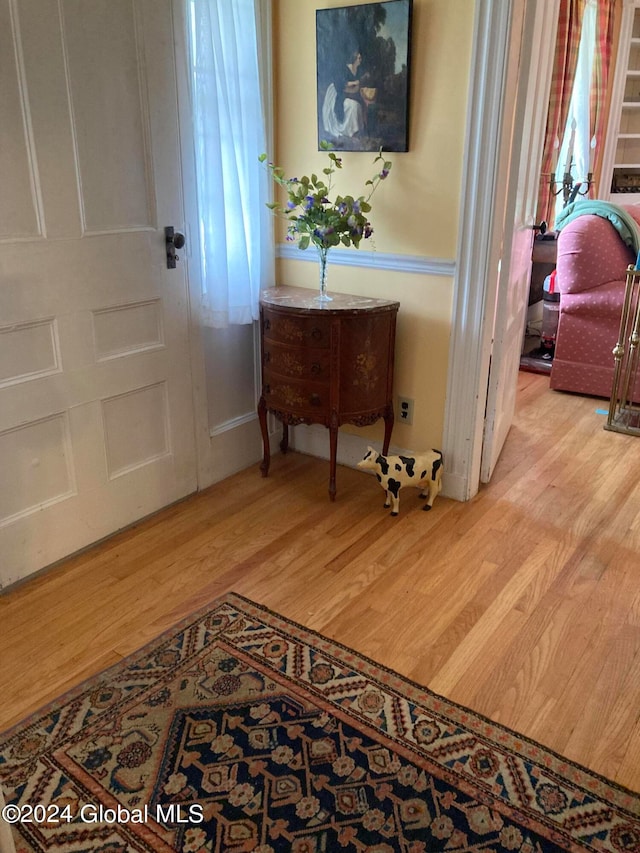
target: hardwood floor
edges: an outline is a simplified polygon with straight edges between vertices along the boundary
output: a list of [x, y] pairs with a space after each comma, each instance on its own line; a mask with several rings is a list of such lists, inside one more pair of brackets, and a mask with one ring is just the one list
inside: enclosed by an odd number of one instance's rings
[[391, 518], [382, 507], [383, 494], [374, 479], [360, 471], [339, 467], [337, 502], [327, 499], [327, 463], [294, 453], [273, 458], [269, 478], [261, 479], [257, 465], [161, 513], [0, 596], [3, 656], [0, 672], [0, 730], [7, 727], [73, 685], [131, 652], [186, 615], [231, 589], [351, 647], [450, 698], [468, 706], [633, 789], [640, 790], [640, 440], [602, 430], [607, 402], [551, 392], [546, 377], [521, 373], [517, 416], [491, 483], [466, 505], [439, 497], [430, 513], [423, 512], [415, 491], [403, 490], [399, 518]]

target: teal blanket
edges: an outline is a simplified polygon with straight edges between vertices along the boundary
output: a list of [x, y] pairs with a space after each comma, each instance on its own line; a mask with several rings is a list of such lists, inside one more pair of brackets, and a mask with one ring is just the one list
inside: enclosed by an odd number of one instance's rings
[[576, 201], [566, 206], [559, 215], [555, 223], [555, 229], [558, 231], [579, 216], [585, 214], [597, 215], [608, 219], [616, 229], [625, 243], [637, 253], [640, 249], [640, 228], [635, 220], [628, 211], [615, 204], [600, 200], [587, 200]]

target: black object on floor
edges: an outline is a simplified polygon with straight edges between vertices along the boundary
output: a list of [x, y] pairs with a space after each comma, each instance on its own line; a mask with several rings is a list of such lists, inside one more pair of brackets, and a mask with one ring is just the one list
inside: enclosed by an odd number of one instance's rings
[[547, 347], [541, 345], [520, 357], [520, 369], [526, 371], [540, 374], [549, 375], [552, 367], [555, 346]]

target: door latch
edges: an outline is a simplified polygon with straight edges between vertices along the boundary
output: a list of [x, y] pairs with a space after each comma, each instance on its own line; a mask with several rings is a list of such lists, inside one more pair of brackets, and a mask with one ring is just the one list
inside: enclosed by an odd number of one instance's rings
[[531, 226], [532, 229], [540, 233], [543, 237], [547, 231], [548, 227], [546, 220], [542, 220], [539, 224], [535, 224]]
[[179, 257], [176, 252], [177, 249], [182, 249], [185, 244], [185, 238], [183, 234], [179, 232], [176, 232], [172, 226], [166, 226], [164, 230], [165, 232], [165, 237], [167, 264], [167, 269], [175, 269]]

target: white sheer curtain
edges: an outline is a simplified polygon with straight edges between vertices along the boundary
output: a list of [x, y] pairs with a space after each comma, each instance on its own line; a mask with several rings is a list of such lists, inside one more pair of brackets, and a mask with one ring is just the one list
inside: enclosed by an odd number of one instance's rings
[[266, 170], [258, 161], [259, 154], [267, 150], [263, 93], [265, 89], [259, 57], [262, 46], [260, 0], [187, 0], [189, 15], [191, 72], [202, 283], [202, 319], [204, 324], [220, 328], [232, 324], [247, 324], [258, 318], [259, 290], [273, 284], [273, 248], [271, 215], [265, 204], [269, 200], [269, 185]]

